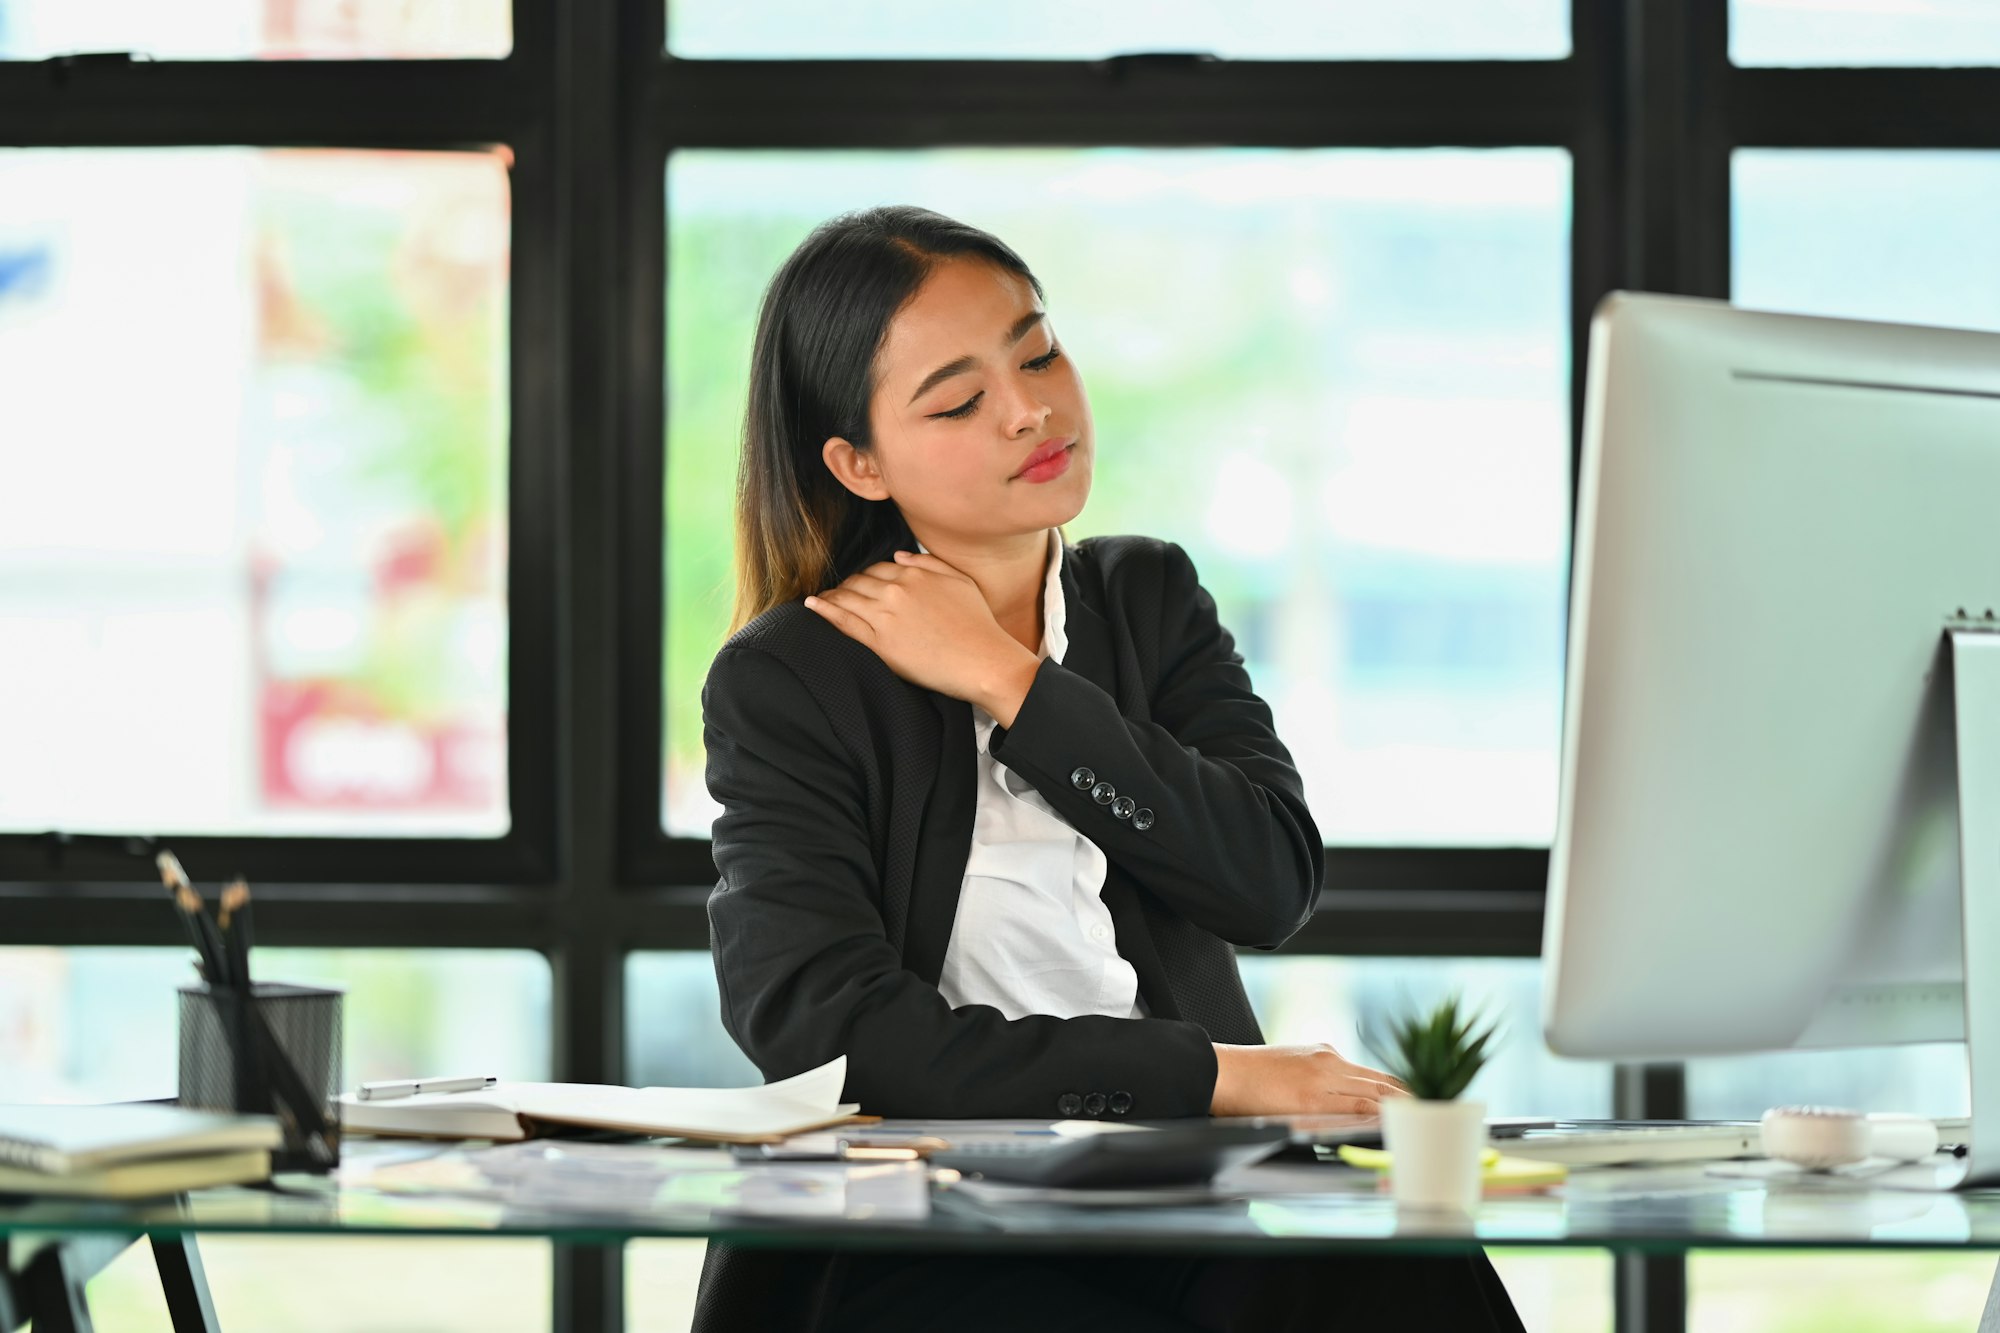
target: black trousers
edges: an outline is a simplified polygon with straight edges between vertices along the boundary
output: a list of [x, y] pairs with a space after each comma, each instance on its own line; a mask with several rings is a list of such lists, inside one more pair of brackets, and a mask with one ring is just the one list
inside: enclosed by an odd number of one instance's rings
[[886, 1333], [890, 1330], [946, 1329], [953, 1333], [1126, 1333], [1336, 1330], [1525, 1333], [1511, 1300], [1483, 1252], [1443, 1256], [1358, 1253], [1324, 1256], [1203, 1258], [1099, 1256], [1008, 1257], [844, 1255], [834, 1262], [824, 1294], [822, 1327], [830, 1333]]

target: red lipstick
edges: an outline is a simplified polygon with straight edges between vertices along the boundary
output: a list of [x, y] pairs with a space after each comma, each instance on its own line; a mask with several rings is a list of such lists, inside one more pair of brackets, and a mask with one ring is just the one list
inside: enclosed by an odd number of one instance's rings
[[1051, 481], [1066, 472], [1070, 464], [1075, 441], [1074, 437], [1063, 437], [1046, 441], [1032, 452], [1013, 478], [1035, 483]]

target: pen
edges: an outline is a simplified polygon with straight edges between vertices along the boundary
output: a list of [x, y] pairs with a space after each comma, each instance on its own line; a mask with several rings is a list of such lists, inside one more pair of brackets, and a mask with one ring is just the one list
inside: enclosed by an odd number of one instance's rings
[[499, 1080], [493, 1076], [469, 1076], [448, 1078], [429, 1078], [413, 1080], [393, 1080], [362, 1083], [357, 1099], [371, 1101], [388, 1100], [420, 1094], [461, 1092], [482, 1090], [494, 1086]]

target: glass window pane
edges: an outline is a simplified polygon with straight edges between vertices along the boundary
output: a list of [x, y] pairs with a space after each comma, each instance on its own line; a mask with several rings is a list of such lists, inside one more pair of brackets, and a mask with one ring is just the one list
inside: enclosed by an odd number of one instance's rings
[[630, 953], [626, 962], [626, 1081], [634, 1086], [728, 1087], [757, 1085], [764, 1081], [761, 1072], [738, 1048], [721, 1024], [718, 986], [711, 954], [704, 949]]
[[1502, 1280], [1524, 1326], [1539, 1333], [1604, 1333], [1615, 1328], [1613, 1297], [1614, 1279], [1611, 1255], [1605, 1250], [1488, 1247], [1486, 1253]]
[[664, 821], [669, 831], [701, 837], [713, 815], [703, 781], [698, 690], [728, 622], [731, 491], [756, 305], [777, 264], [814, 224], [843, 209], [891, 201], [918, 202], [992, 230], [1015, 247], [1044, 280], [1055, 325], [1090, 389], [1099, 450], [1093, 497], [1069, 535], [1139, 531], [1177, 541], [1191, 552], [1301, 768], [1322, 833], [1334, 844], [1547, 844], [1553, 825], [1568, 531], [1568, 155], [1558, 150], [1127, 150], [878, 153], [686, 152], [670, 162]]
[[1733, 158], [1733, 298], [1744, 307], [2000, 331], [2000, 249], [1992, 241], [2000, 232], [2000, 151], [1781, 150], [1739, 150]]
[[1363, 0], [1303, 0], [1245, 5], [1216, 0], [1113, 0], [1082, 6], [1042, 0], [982, 11], [978, 23], [966, 23], [963, 10], [914, 0], [880, 0], [864, 5], [830, 6], [803, 0], [667, 0], [668, 41], [673, 53], [682, 57], [1092, 59], [1133, 52], [1205, 52], [1224, 57], [1386, 59], [1410, 58], [1559, 59], [1570, 53], [1568, 0], [1425, 0], [1383, 5]]
[[508, 163], [505, 154], [177, 148], [173, 150], [0, 150], [0, 643], [0, 753], [36, 758], [0, 767], [0, 830], [89, 829], [199, 833], [488, 836], [506, 831]]
[[1239, 969], [1266, 1040], [1273, 1044], [1328, 1042], [1352, 1060], [1379, 1068], [1380, 1058], [1360, 1044], [1358, 1033], [1365, 1024], [1413, 1009], [1425, 1009], [1453, 992], [1502, 1023], [1493, 1058], [1467, 1091], [1495, 1116], [1604, 1117], [1611, 1114], [1612, 1072], [1609, 1063], [1560, 1058], [1549, 1053], [1540, 1036], [1542, 964], [1531, 958], [1424, 958], [1348, 957], [1245, 953], [1238, 957]]
[[143, 0], [0, 0], [0, 59], [37, 60], [66, 53], [128, 51], [162, 59], [321, 58], [334, 59], [504, 57], [511, 49], [511, 0], [217, 0], [169, 4]]
[[1729, 41], [1731, 61], [1741, 66], [1968, 66], [2000, 63], [2000, 6], [1984, 0], [1730, 0]]
[[[1841, 1333], [1957, 1333], [1978, 1327], [1996, 1265], [1992, 1253], [1964, 1253], [1856, 1251], [1769, 1252], [1759, 1251], [1689, 1252], [1687, 1328], [1705, 1330], [1837, 1330]], [[1882, 1232], [1893, 1236], [1896, 1213], [1879, 1203]], [[1916, 1217], [1936, 1204], [1912, 1195], [1907, 1213]], [[1878, 1191], [1871, 1200], [1893, 1192]]]
[[[344, 1083], [423, 1075], [470, 1067], [511, 1079], [549, 1078], [550, 970], [544, 955], [523, 950], [312, 949], [258, 948], [257, 975], [263, 979], [338, 987], [347, 992], [343, 1003]], [[176, 1090], [178, 988], [195, 982], [191, 951], [183, 948], [61, 948], [0, 946], [0, 1102], [101, 1101], [172, 1097]]]
[[[221, 1325], [277, 1333], [330, 1333], [364, 1327], [421, 1329], [444, 1333], [549, 1327], [550, 1246], [539, 1240], [202, 1236], [199, 1243]], [[474, 1068], [518, 1080], [550, 1077], [551, 973], [546, 957], [532, 951], [383, 949], [323, 950], [259, 948], [259, 974], [268, 979], [342, 988], [345, 1084]], [[0, 1101], [101, 1101], [169, 1097], [175, 1094], [178, 988], [194, 981], [189, 950], [177, 948], [57, 948], [0, 946]], [[148, 1330], [170, 1328], [151, 1257], [141, 1244], [90, 1284], [89, 1296], [99, 1327]]]
[[1756, 1119], [1774, 1105], [1827, 1105], [1871, 1111], [1911, 1112], [1936, 1117], [1969, 1115], [1970, 1098], [1965, 1048], [1962, 1043], [1930, 1043], [1905, 1046], [1823, 1051], [1793, 1051], [1691, 1060], [1685, 1063], [1689, 1113], [1696, 1118]]
[[625, 1250], [626, 1333], [685, 1333], [692, 1325], [696, 1295], [707, 1243], [699, 1240], [642, 1239], [626, 1243]]
[[[417, 1236], [344, 1235], [335, 1239], [202, 1233], [197, 1241], [220, 1328], [265, 1333], [349, 1333], [361, 1329], [416, 1333], [523, 1333], [552, 1327], [551, 1245], [540, 1239], [485, 1237], [464, 1239]], [[95, 1326], [125, 1333], [173, 1333], [150, 1248], [142, 1241], [128, 1249], [86, 1287]]]

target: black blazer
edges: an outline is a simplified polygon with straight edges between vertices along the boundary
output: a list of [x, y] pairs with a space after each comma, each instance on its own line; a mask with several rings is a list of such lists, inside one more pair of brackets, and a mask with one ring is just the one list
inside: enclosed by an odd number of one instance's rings
[[[1063, 664], [1043, 663], [1011, 729], [994, 729], [989, 749], [1107, 854], [1105, 889], [1121, 954], [1134, 965], [1148, 1019], [1005, 1017], [987, 1005], [950, 1009], [937, 988], [973, 834], [977, 761], [970, 705], [903, 682], [874, 654], [796, 603], [773, 608], [730, 639], [713, 663], [703, 694], [709, 791], [724, 806], [712, 832], [720, 879], [708, 906], [725, 1026], [768, 1078], [785, 1077], [847, 1054], [847, 1098], [874, 1114], [923, 1117], [1194, 1116], [1208, 1113], [1217, 1068], [1211, 1043], [1262, 1041], [1238, 975], [1232, 945], [1277, 946], [1310, 916], [1323, 875], [1323, 848], [1294, 767], [1186, 555], [1175, 545], [1124, 536], [1066, 547], [1062, 575], [1069, 644]], [[814, 1328], [842, 1296], [839, 1257], [710, 1244], [692, 1323], [698, 1333]]]
[[870, 1113], [921, 1117], [1194, 1116], [1208, 1113], [1217, 1068], [1211, 1042], [1261, 1042], [1231, 946], [1276, 947], [1310, 916], [1323, 878], [1323, 847], [1289, 755], [1184, 551], [1151, 538], [1095, 538], [1065, 549], [1062, 571], [1069, 645], [1062, 664], [1044, 660], [1011, 729], [994, 729], [989, 752], [1032, 784], [1109, 862], [1103, 896], [1115, 920], [1118, 950], [1135, 968], [1148, 1019], [1028, 1016], [1010, 1021], [988, 1005], [951, 1009], [937, 988], [973, 834], [977, 759], [970, 705], [901, 681], [876, 655], [795, 602], [770, 610], [732, 637], [714, 661], [703, 693], [708, 787], [723, 808], [712, 833], [720, 881], [708, 904], [725, 1026], [768, 1078], [786, 1077], [846, 1053], [848, 1098]]

